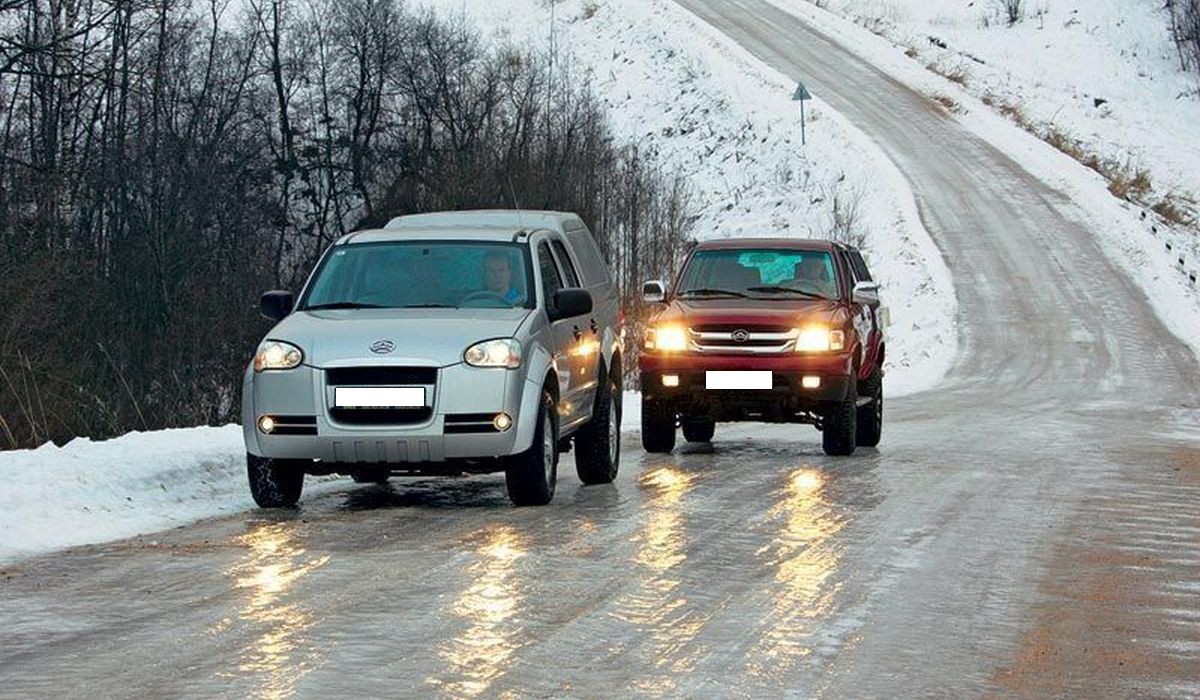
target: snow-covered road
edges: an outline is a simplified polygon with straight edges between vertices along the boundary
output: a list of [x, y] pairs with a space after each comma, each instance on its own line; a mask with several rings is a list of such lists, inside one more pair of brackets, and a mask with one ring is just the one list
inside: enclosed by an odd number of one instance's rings
[[1200, 459], [1196, 428], [1200, 376], [1194, 355], [1156, 318], [1142, 291], [1104, 254], [1075, 204], [935, 108], [928, 100], [775, 6], [761, 0], [679, 0], [779, 71], [798, 76], [880, 145], [912, 185], [926, 227], [946, 256], [959, 298], [960, 357], [941, 389], [890, 402], [884, 445], [846, 460], [825, 458], [810, 427], [719, 426], [715, 443], [664, 456], [643, 454], [627, 437], [622, 474], [614, 486], [582, 488], [565, 478], [552, 507], [512, 510], [498, 478], [404, 482], [314, 497], [298, 512], [227, 517], [156, 535], [29, 560], [0, 575], [0, 697], [393, 697], [404, 696], [971, 697], [995, 692], [1020, 696], [1147, 697], [1200, 695], [1200, 558]]

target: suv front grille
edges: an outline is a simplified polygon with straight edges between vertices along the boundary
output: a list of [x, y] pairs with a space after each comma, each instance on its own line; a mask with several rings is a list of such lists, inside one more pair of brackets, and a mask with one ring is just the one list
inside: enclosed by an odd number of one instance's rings
[[436, 383], [437, 375], [437, 368], [425, 367], [368, 366], [364, 367], [331, 368], [326, 370], [326, 381], [328, 386], [391, 386], [414, 385], [431, 385]]
[[715, 354], [779, 354], [793, 351], [798, 333], [798, 329], [781, 326], [760, 326], [700, 325], [688, 329], [688, 338], [691, 349], [697, 352]]

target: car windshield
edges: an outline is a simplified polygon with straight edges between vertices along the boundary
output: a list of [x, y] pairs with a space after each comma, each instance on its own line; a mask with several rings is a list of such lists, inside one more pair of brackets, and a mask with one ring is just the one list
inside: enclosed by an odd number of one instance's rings
[[697, 251], [691, 258], [681, 278], [678, 295], [685, 298], [728, 298], [743, 297], [782, 299], [812, 298], [838, 299], [840, 295], [835, 265], [831, 253], [820, 251], [773, 249], [714, 249]]
[[380, 308], [532, 308], [534, 304], [527, 246], [521, 244], [451, 241], [408, 241], [341, 245], [335, 248], [323, 259], [300, 310]]

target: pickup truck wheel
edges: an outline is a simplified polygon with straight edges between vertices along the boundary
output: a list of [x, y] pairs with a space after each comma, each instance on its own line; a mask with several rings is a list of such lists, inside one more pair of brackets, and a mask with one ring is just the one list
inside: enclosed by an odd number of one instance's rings
[[647, 400], [643, 395], [642, 404], [642, 414], [641, 423], [643, 448], [650, 453], [669, 453], [674, 449], [676, 438], [676, 418], [674, 408], [669, 404], [662, 402]]
[[556, 420], [557, 414], [552, 396], [547, 390], [543, 392], [538, 411], [533, 443], [524, 453], [511, 457], [505, 473], [508, 496], [514, 505], [521, 506], [546, 505], [552, 500], [556, 486], [558, 455], [558, 433]]
[[620, 450], [621, 392], [619, 384], [602, 376], [601, 386], [607, 385], [607, 391], [600, 394], [591, 420], [575, 437], [576, 452], [575, 461], [578, 476], [583, 483], [588, 485], [612, 483], [619, 471]]
[[708, 419], [685, 419], [682, 422], [682, 430], [684, 438], [689, 442], [696, 443], [706, 443], [711, 441], [715, 433], [715, 422]]
[[864, 447], [877, 447], [881, 440], [883, 417], [883, 403], [882, 374], [880, 370], [876, 369], [862, 387], [861, 395], [871, 398], [872, 402], [857, 409], [857, 445]]
[[825, 416], [823, 434], [823, 448], [826, 454], [832, 456], [848, 456], [853, 454], [856, 448], [857, 428], [857, 388], [855, 382], [851, 382], [848, 394], [844, 400], [830, 409]]
[[251, 495], [258, 506], [262, 508], [283, 508], [295, 506], [301, 496], [305, 474], [303, 460], [286, 460], [261, 457], [247, 453], [247, 469]]

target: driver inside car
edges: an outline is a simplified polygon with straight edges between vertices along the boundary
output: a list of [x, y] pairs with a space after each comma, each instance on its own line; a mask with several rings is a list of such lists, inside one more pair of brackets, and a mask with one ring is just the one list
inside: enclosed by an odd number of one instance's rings
[[833, 282], [826, 264], [825, 260], [818, 256], [806, 256], [802, 261], [794, 266], [794, 281], [800, 284], [802, 288], [817, 292], [825, 296], [836, 296], [836, 286]]
[[524, 294], [513, 286], [512, 266], [509, 256], [502, 252], [491, 252], [484, 257], [484, 287], [485, 291], [495, 294], [509, 304], [515, 306], [524, 301]]

